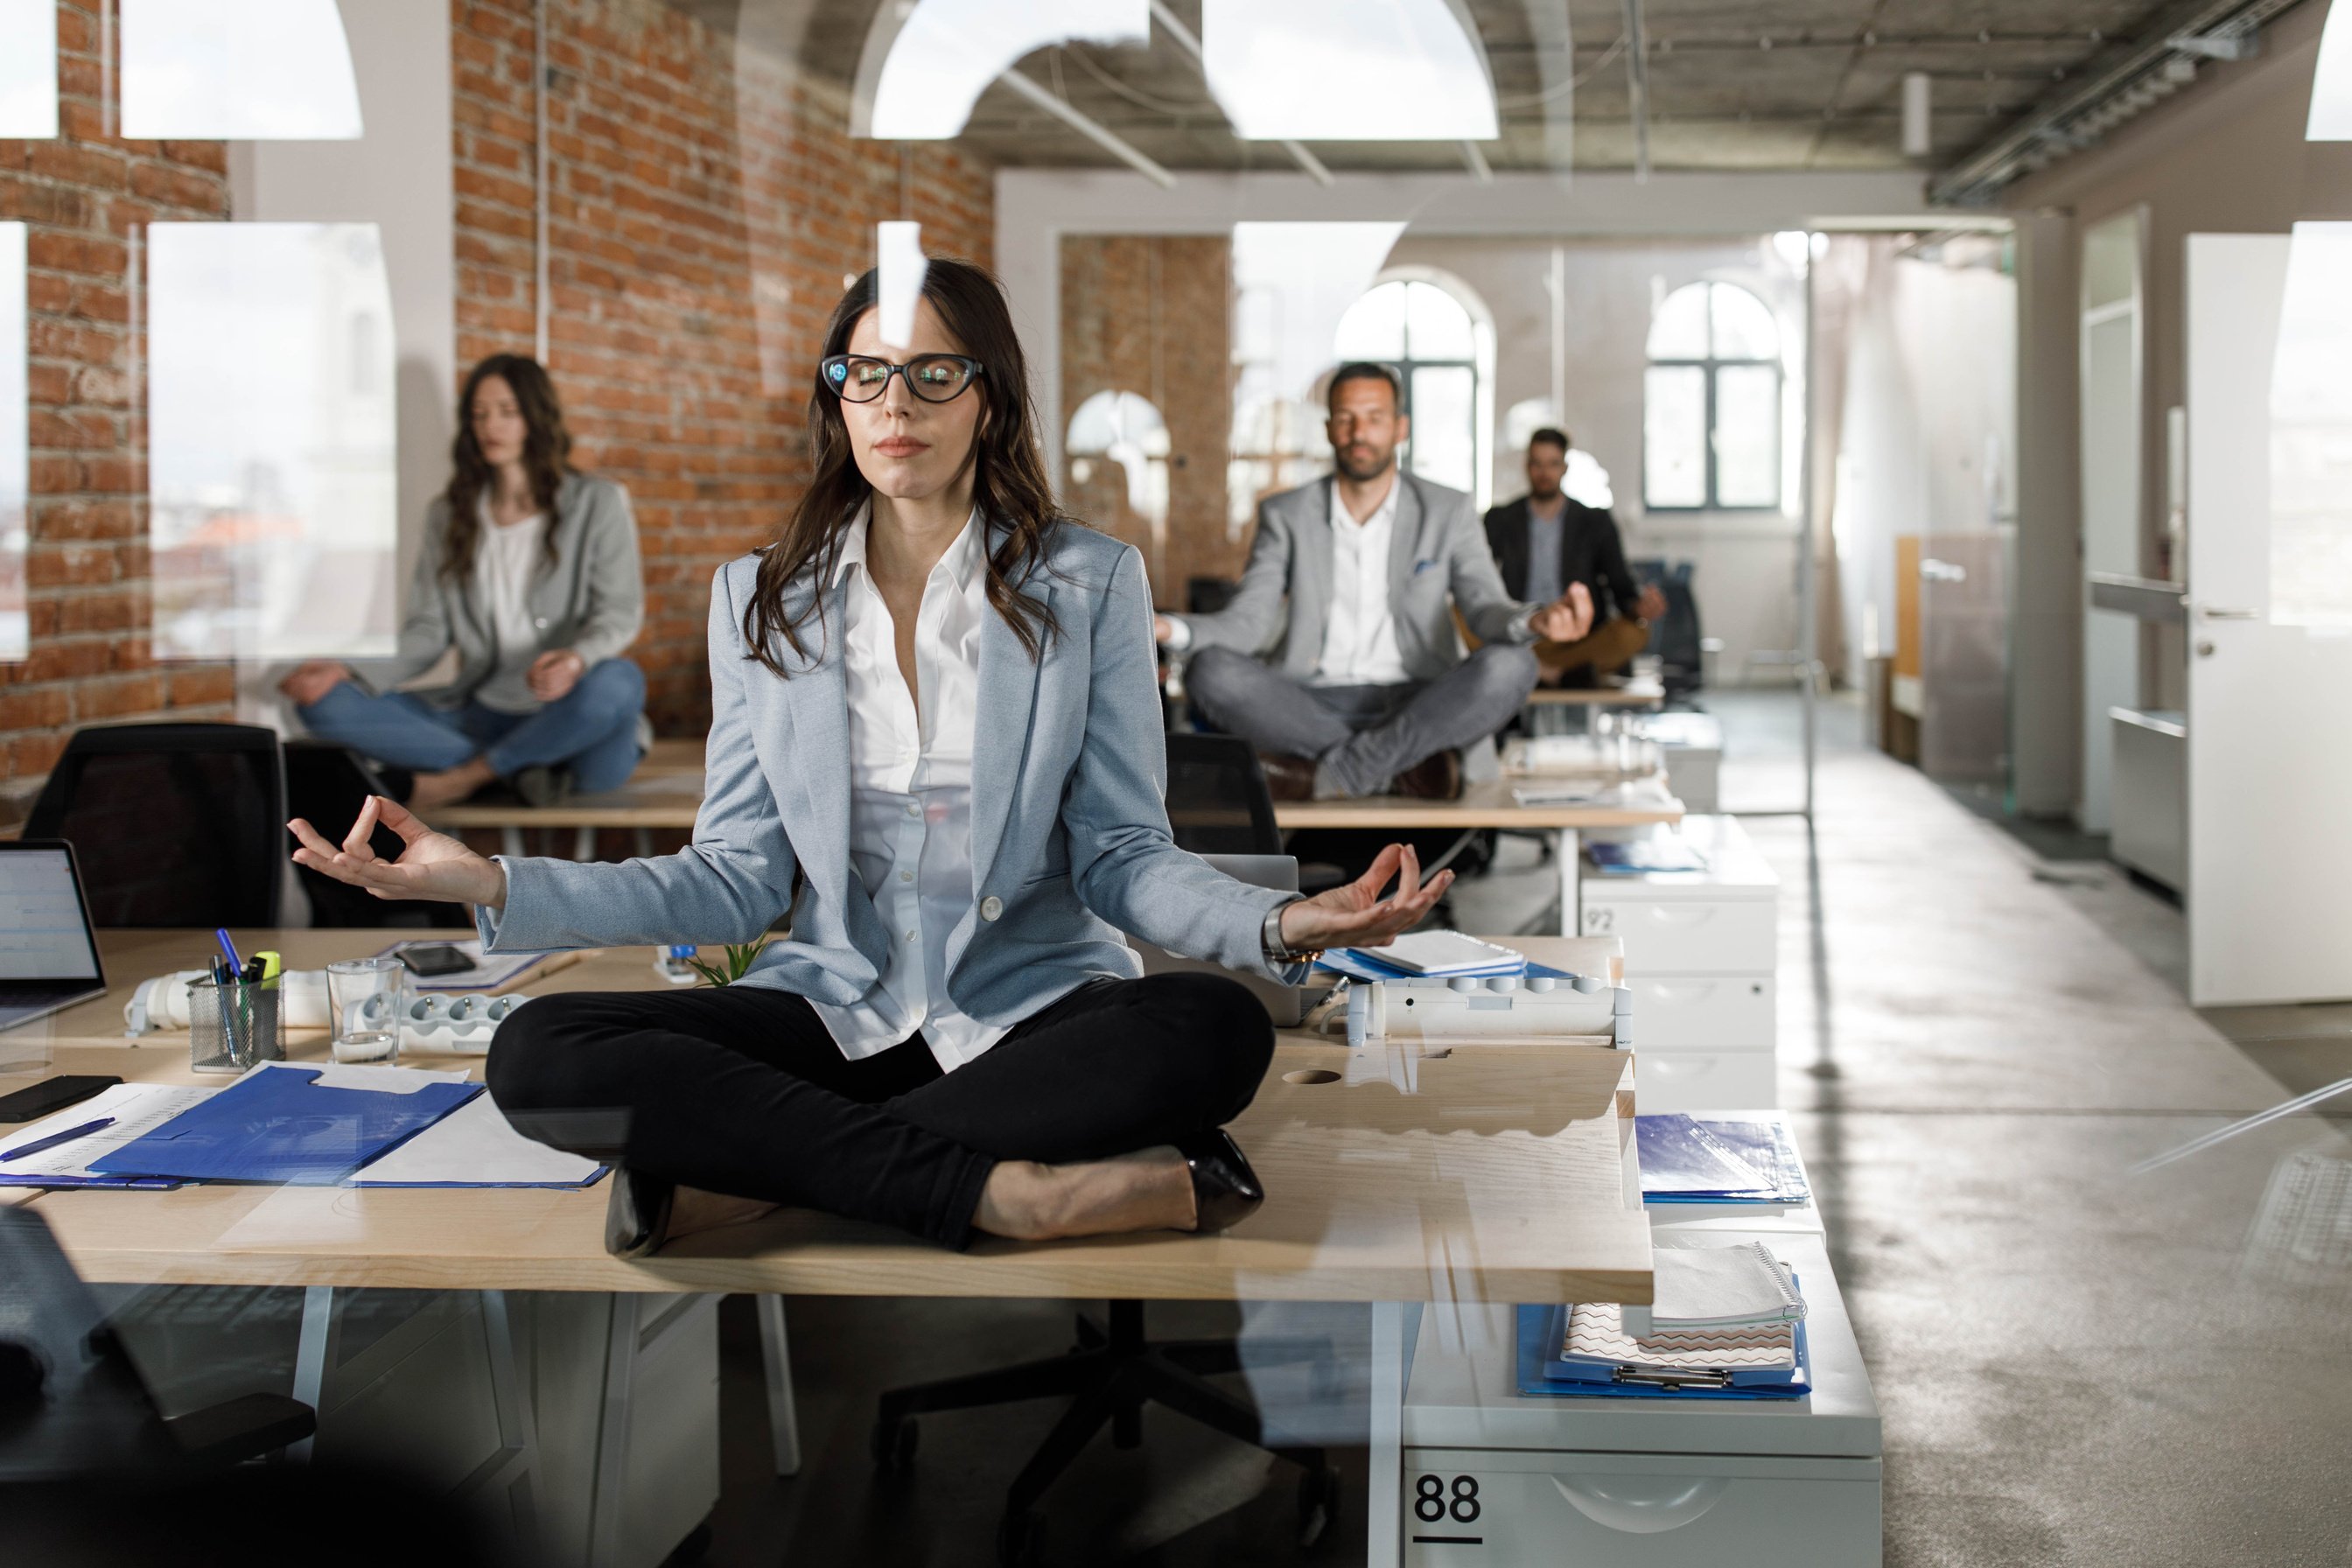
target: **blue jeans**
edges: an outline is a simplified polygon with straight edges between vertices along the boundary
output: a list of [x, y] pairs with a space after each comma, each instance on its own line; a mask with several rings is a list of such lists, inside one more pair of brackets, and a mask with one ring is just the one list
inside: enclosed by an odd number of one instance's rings
[[589, 794], [616, 788], [627, 780], [639, 760], [637, 724], [646, 689], [643, 674], [633, 662], [611, 658], [588, 669], [566, 695], [530, 714], [503, 714], [469, 700], [456, 709], [439, 709], [405, 691], [370, 695], [350, 680], [340, 682], [315, 704], [298, 706], [298, 713], [310, 731], [383, 763], [418, 772], [446, 771], [480, 754], [502, 779], [534, 765], [570, 766], [577, 789]]

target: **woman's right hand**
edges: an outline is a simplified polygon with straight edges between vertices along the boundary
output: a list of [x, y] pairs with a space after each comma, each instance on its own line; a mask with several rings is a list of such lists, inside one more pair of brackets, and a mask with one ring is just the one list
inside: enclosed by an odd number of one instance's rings
[[[435, 832], [402, 805], [384, 797], [371, 795], [339, 848], [303, 819], [295, 817], [288, 825], [301, 845], [293, 854], [294, 862], [388, 900], [418, 899], [474, 904], [501, 910], [506, 888], [504, 868], [446, 835]], [[373, 852], [369, 840], [379, 821], [403, 839], [405, 848], [396, 860], [385, 861]]]
[[300, 664], [279, 683], [280, 691], [298, 704], [308, 706], [319, 701], [341, 681], [351, 678], [351, 672], [345, 665], [337, 660], [313, 659]]

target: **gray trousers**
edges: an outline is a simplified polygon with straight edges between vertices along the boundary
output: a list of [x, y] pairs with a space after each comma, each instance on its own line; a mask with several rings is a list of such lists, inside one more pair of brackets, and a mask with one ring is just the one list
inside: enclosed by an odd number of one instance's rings
[[1536, 683], [1539, 667], [1528, 647], [1489, 644], [1436, 679], [1426, 683], [1339, 687], [1308, 686], [1246, 655], [1223, 647], [1203, 648], [1186, 666], [1185, 689], [1194, 705], [1219, 728], [1247, 740], [1261, 751], [1310, 758], [1318, 763], [1317, 793], [1353, 796], [1386, 793], [1393, 777], [1441, 751], [1464, 748], [1496, 733], [1517, 712]]

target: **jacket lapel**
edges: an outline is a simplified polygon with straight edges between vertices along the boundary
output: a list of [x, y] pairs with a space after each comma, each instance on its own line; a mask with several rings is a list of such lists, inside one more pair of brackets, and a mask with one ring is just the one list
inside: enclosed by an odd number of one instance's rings
[[1417, 562], [1423, 558], [1419, 548], [1423, 512], [1417, 489], [1410, 482], [1401, 468], [1395, 481], [1399, 490], [1390, 544], [1388, 589], [1390, 608], [1400, 642], [1417, 640], [1403, 609], [1403, 597]]
[[786, 763], [803, 795], [793, 840], [805, 872], [824, 891], [840, 897], [849, 881], [850, 795], [849, 744], [843, 645], [845, 637], [845, 594], [838, 582], [824, 590], [822, 627], [813, 624], [803, 629], [804, 642], [812, 633], [821, 640], [810, 655], [795, 656], [783, 649], [790, 678], [770, 687], [779, 692], [789, 720]]
[[[1003, 840], [1025, 752], [1044, 657], [1033, 659], [1011, 627], [992, 606], [981, 629], [976, 722], [971, 778], [972, 867], [974, 893], [984, 885]], [[1020, 591], [1050, 606], [1052, 583], [1045, 574], [1032, 574]]]
[[1302, 677], [1312, 673], [1321, 655], [1327, 613], [1333, 595], [1334, 558], [1331, 521], [1335, 482], [1328, 477], [1318, 485], [1297, 493], [1305, 504], [1296, 506], [1289, 519], [1293, 553], [1293, 570], [1289, 595], [1289, 629], [1286, 636], [1285, 669]]

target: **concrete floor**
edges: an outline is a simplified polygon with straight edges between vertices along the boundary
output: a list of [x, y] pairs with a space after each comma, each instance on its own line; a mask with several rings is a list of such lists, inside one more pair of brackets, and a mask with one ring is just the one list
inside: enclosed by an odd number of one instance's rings
[[[1781, 1102], [1792, 1110], [1829, 1225], [1832, 1250], [1886, 1421], [1885, 1561], [1893, 1568], [2031, 1564], [2352, 1565], [2352, 1122], [2303, 1117], [2260, 1130], [2142, 1176], [2130, 1166], [2307, 1088], [2352, 1075], [2352, 1009], [2243, 1009], [2202, 1017], [2182, 1000], [2179, 911], [2096, 862], [2049, 861], [1916, 773], [1862, 749], [1854, 710], [1825, 711], [1814, 817], [1754, 816], [1747, 826], [1782, 877]], [[985, 1563], [1002, 1490], [1053, 1416], [1050, 1405], [929, 1420], [912, 1474], [878, 1477], [865, 1456], [872, 1394], [889, 1384], [1062, 1351], [1069, 1341], [1067, 1307], [806, 1300], [791, 1307], [809, 1464], [789, 1483], [768, 1476], [755, 1334], [740, 1300], [725, 1314], [727, 1459], [713, 1562]], [[1294, 1562], [1290, 1470], [1158, 1416], [1137, 1454], [1097, 1446], [1050, 1500], [1052, 1563], [1237, 1563]], [[1792, 700], [1761, 692], [1713, 698], [1729, 732], [1726, 806], [1776, 809], [1802, 798]], [[1264, 1372], [1247, 1380], [1262, 1406], [1334, 1447], [1349, 1487], [1340, 1527], [1312, 1561], [1360, 1561], [1361, 1390], [1312, 1391], [1291, 1373]], [[1458, 894], [1456, 917], [1469, 929], [1507, 929], [1541, 904], [1549, 876], [1528, 844], [1507, 841], [1497, 871]], [[1249, 1333], [1326, 1332], [1343, 1350], [1364, 1335], [1360, 1311], [1254, 1311]], [[1155, 1331], [1218, 1332], [1241, 1323], [1233, 1308], [1155, 1308]]]

